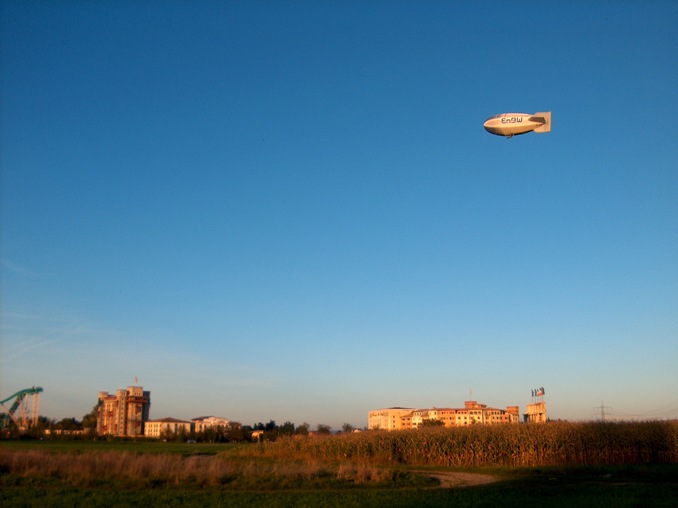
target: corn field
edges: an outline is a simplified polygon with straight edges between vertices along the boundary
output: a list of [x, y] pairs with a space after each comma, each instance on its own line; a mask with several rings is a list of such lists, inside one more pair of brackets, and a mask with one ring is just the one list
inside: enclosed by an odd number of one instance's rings
[[545, 424], [474, 426], [451, 428], [426, 428], [398, 431], [372, 431], [335, 436], [308, 438], [284, 438], [243, 452], [270, 456], [331, 461], [348, 461], [386, 465], [419, 465], [468, 467], [491, 466], [553, 466], [576, 465], [611, 465], [678, 462], [678, 422], [652, 421], [653, 422], [588, 423], [552, 422]]

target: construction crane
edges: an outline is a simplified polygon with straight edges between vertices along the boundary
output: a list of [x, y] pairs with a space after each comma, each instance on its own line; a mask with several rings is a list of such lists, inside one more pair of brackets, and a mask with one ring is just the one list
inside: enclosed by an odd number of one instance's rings
[[[36, 426], [38, 417], [40, 393], [43, 392], [43, 388], [34, 386], [31, 388], [20, 390], [9, 397], [0, 401], [0, 405], [5, 409], [6, 413], [2, 417], [0, 428], [8, 427], [10, 419], [14, 421], [18, 428], [23, 431], [28, 430], [29, 426]], [[9, 407], [4, 404], [12, 402]]]

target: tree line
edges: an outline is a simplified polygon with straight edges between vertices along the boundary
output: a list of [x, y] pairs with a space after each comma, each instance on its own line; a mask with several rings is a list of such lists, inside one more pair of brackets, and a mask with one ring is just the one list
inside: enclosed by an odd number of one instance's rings
[[[319, 423], [314, 430], [306, 421], [299, 426], [287, 420], [279, 426], [273, 419], [267, 423], [258, 422], [252, 425], [244, 425], [236, 421], [230, 421], [228, 425], [211, 427], [199, 432], [180, 429], [176, 432], [165, 432], [160, 436], [160, 440], [179, 442], [242, 442], [255, 440], [260, 441], [274, 441], [283, 436], [307, 436], [311, 434], [328, 435], [335, 433], [347, 433], [356, 430], [354, 426], [348, 423], [344, 423], [340, 431], [334, 432], [331, 426]], [[54, 438], [64, 437], [70, 439], [76, 437], [91, 439], [99, 437], [97, 433], [97, 425], [98, 405], [95, 405], [91, 411], [78, 420], [74, 417], [58, 420], [40, 416], [36, 424], [26, 431], [21, 431], [11, 419], [7, 428], [2, 429], [1, 436], [7, 438], [16, 438], [23, 437], [41, 438], [47, 436]]]

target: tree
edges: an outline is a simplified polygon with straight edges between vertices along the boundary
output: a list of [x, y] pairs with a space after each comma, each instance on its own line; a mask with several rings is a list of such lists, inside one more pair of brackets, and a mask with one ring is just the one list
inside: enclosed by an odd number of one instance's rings
[[347, 433], [353, 432], [355, 429], [355, 428], [352, 424], [348, 423], [344, 423], [342, 426], [342, 432]]
[[331, 434], [331, 428], [329, 425], [319, 424], [317, 426], [317, 433], [323, 435], [327, 435]]
[[444, 421], [436, 419], [426, 419], [422, 421], [422, 425], [420, 426], [431, 427], [439, 427], [444, 426]]
[[217, 428], [213, 427], [209, 427], [196, 434], [196, 440], [200, 442], [204, 441], [205, 442], [216, 442]]
[[82, 426], [86, 433], [92, 436], [96, 434], [98, 417], [98, 410], [100, 405], [101, 404], [97, 403], [90, 412], [82, 417]]
[[310, 426], [308, 423], [305, 422], [299, 426], [295, 429], [295, 435], [301, 435], [305, 436], [309, 434], [309, 430]]
[[280, 436], [290, 436], [294, 434], [295, 432], [295, 426], [292, 422], [288, 421], [287, 421], [279, 427], [278, 430]]
[[64, 418], [58, 422], [55, 426], [56, 429], [64, 431], [68, 431], [81, 430], [83, 425], [79, 422], [73, 417], [71, 418]]
[[228, 425], [226, 431], [224, 435], [228, 441], [235, 442], [239, 442], [245, 440], [245, 432], [243, 427], [241, 423], [236, 421], [231, 421]]

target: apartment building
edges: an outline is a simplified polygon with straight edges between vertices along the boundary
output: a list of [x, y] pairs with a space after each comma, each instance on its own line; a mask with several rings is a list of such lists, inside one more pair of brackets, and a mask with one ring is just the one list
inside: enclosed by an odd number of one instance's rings
[[144, 391], [142, 386], [129, 386], [125, 389], [118, 389], [114, 395], [104, 391], [99, 392], [98, 399], [97, 432], [100, 435], [129, 436], [139, 436], [144, 435], [144, 424], [148, 421], [150, 412], [150, 391]]
[[411, 428], [412, 415], [413, 409], [411, 408], [394, 407], [390, 408], [368, 411], [368, 428], [376, 430], [378, 429], [387, 430], [399, 430], [405, 428]]
[[508, 406], [504, 409], [489, 407], [485, 404], [480, 404], [476, 401], [466, 401], [463, 408], [439, 408], [435, 407], [428, 409], [393, 408], [376, 410], [368, 412], [368, 429], [373, 430], [379, 429], [388, 430], [395, 430], [413, 428], [417, 428], [426, 424], [430, 421], [440, 421], [446, 427], [460, 426], [476, 424], [488, 425], [506, 423], [520, 423], [519, 406]]

